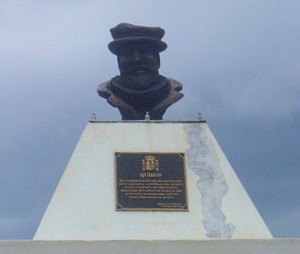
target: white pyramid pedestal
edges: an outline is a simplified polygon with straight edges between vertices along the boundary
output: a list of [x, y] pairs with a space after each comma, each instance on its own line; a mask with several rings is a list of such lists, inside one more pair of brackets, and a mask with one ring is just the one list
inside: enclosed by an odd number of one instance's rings
[[[195, 121], [176, 122], [158, 121], [123, 121], [121, 122], [94, 122], [88, 123], [60, 181], [35, 235], [33, 240], [200, 240], [220, 238], [237, 239], [260, 239], [272, 238], [271, 234], [251, 201], [206, 123]], [[116, 194], [114, 153], [119, 152], [185, 153], [187, 198], [189, 210], [185, 212], [171, 211], [116, 211]]]

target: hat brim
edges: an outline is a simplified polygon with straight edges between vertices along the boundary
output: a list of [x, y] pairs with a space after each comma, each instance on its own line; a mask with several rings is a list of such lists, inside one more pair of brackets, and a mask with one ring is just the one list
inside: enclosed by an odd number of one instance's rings
[[135, 42], [149, 42], [155, 45], [159, 53], [160, 52], [164, 51], [167, 47], [167, 44], [164, 42], [153, 38], [143, 37], [137, 37], [135, 38], [124, 38], [116, 40], [113, 41], [108, 44], [108, 47], [111, 52], [116, 55], [120, 52], [120, 48], [126, 43]]

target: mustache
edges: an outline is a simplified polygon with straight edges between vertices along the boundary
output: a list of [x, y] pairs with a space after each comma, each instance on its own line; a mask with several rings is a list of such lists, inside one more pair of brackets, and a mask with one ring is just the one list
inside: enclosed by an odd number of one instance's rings
[[139, 71], [153, 72], [157, 72], [158, 69], [156, 65], [149, 61], [145, 60], [131, 60], [124, 66], [123, 67], [121, 72], [123, 73], [127, 73]]
[[157, 71], [146, 71], [146, 72], [135, 74], [137, 73], [131, 72], [121, 73], [119, 80], [121, 86], [136, 90], [142, 90], [147, 89], [158, 79], [159, 75]]

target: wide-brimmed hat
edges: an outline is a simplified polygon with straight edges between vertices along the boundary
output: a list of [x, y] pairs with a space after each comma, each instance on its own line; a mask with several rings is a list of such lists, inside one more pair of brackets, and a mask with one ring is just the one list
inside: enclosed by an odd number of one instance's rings
[[161, 40], [165, 32], [162, 28], [158, 27], [148, 27], [135, 25], [127, 23], [122, 23], [110, 29], [111, 34], [114, 40], [108, 44], [108, 48], [112, 53], [117, 55], [120, 50], [125, 43], [136, 41], [137, 42], [141, 41], [150, 42], [154, 44], [159, 52], [163, 51], [167, 48], [167, 44]]

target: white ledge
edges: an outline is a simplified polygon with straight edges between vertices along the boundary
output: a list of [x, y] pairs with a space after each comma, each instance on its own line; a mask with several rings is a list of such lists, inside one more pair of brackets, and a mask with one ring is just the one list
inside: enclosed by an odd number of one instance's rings
[[7, 254], [37, 254], [41, 253], [46, 254], [50, 253], [61, 254], [71, 253], [74, 254], [84, 253], [95, 254], [116, 254], [130, 254], [134, 253], [145, 254], [151, 254], [155, 253], [166, 254], [184, 253], [195, 254], [222, 254], [226, 253], [235, 254], [255, 254], [259, 253], [264, 254], [300, 254], [300, 239], [270, 239], [268, 240], [214, 240], [192, 241], [140, 241], [130, 240], [124, 241], [120, 240], [110, 241], [35, 241], [0, 241], [0, 254]]

